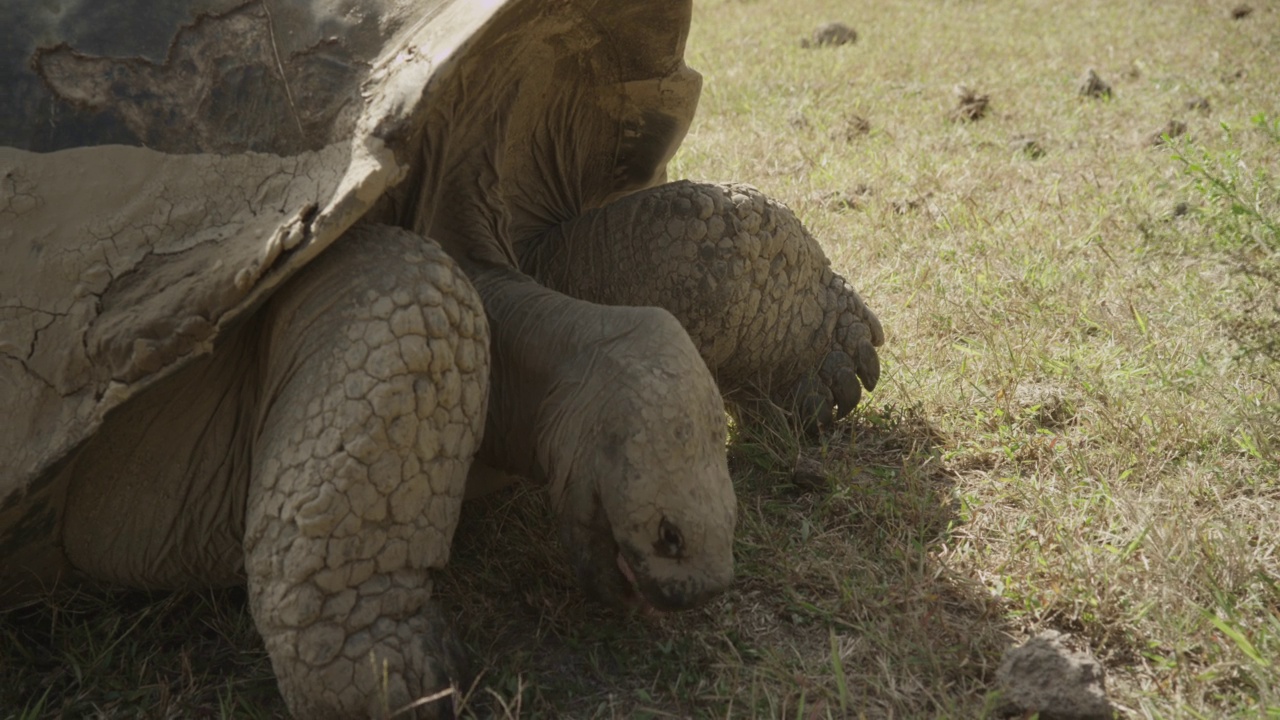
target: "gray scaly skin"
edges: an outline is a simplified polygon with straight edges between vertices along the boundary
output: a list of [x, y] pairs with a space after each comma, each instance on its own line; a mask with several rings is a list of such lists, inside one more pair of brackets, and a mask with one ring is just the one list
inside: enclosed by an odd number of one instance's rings
[[139, 587], [187, 587], [248, 581], [251, 611], [270, 655], [285, 700], [296, 718], [366, 718], [424, 696], [455, 677], [452, 637], [431, 604], [431, 570], [444, 566], [458, 517], [468, 466], [482, 433], [489, 374], [488, 334], [480, 301], [470, 283], [439, 246], [401, 229], [358, 225], [281, 289], [228, 343], [129, 405], [72, 463], [64, 529], [67, 560], [83, 576]]
[[[263, 387], [277, 388], [266, 413], [249, 496], [245, 549], [252, 612], [272, 658], [283, 693], [295, 717], [374, 715], [374, 700], [394, 711], [457, 677], [446, 627], [428, 602], [432, 589], [429, 570], [444, 567], [458, 519], [468, 466], [481, 438], [488, 370], [486, 327], [475, 291], [439, 248], [408, 232], [385, 227], [365, 227], [341, 240], [356, 257], [336, 257], [333, 249], [305, 269], [304, 281], [273, 301], [269, 317], [300, 350], [300, 359], [273, 363]], [[320, 317], [320, 311], [342, 314], [341, 320]]]
[[546, 477], [566, 548], [584, 589], [605, 601], [674, 610], [696, 606], [729, 586], [733, 576], [732, 543], [736, 506], [726, 461], [724, 404], [707, 368], [676, 319], [662, 309], [606, 307], [564, 297], [507, 268], [481, 268], [469, 280], [438, 245], [400, 228], [359, 224], [288, 283], [208, 357], [192, 363], [120, 412], [63, 471], [68, 490], [61, 557], [49, 572], [143, 588], [180, 588], [248, 582], [251, 612], [268, 649], [285, 700], [297, 718], [356, 718], [395, 710], [458, 679], [460, 649], [431, 599], [431, 571], [446, 564], [472, 455], [508, 472]]
[[850, 412], [861, 397], [862, 387], [874, 389], [880, 370], [875, 347], [883, 343], [884, 333], [878, 320], [844, 278], [833, 272], [821, 248], [790, 210], [748, 185], [695, 183], [682, 180], [635, 193], [516, 245], [522, 268], [552, 288], [589, 301], [617, 305], [656, 305], [669, 311], [684, 325], [728, 399], [749, 399], [760, 393], [799, 411], [805, 422], [826, 424]]
[[728, 587], [733, 577], [732, 541], [737, 509], [725, 451], [726, 429], [723, 403], [713, 378], [683, 328], [670, 313], [655, 307], [608, 307], [569, 298], [504, 267], [469, 273], [483, 300], [493, 334], [493, 382], [484, 441], [478, 459], [504, 472], [547, 479], [563, 542], [583, 588], [602, 601], [677, 610], [695, 607]]

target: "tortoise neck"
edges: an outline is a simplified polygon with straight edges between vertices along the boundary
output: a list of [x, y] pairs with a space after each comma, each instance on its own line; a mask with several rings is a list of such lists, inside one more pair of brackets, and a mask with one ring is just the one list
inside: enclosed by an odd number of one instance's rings
[[509, 268], [489, 268], [472, 274], [472, 280], [483, 301], [490, 331], [491, 381], [485, 433], [479, 456], [488, 465], [514, 474], [557, 481], [554, 468], [570, 465], [547, 456], [561, 447], [549, 441], [549, 436], [590, 421], [591, 400], [584, 400], [582, 389], [608, 387], [607, 364], [597, 361], [615, 341], [631, 334], [637, 324], [629, 308], [612, 308], [574, 299], [549, 289]]

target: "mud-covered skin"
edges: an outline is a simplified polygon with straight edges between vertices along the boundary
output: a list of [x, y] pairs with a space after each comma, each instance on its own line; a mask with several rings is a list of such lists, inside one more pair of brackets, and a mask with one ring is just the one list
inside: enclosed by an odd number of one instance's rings
[[470, 284], [439, 247], [405, 231], [382, 226], [358, 226], [275, 297], [265, 310], [268, 356], [263, 384], [266, 391], [248, 498], [245, 556], [252, 613], [270, 654], [282, 692], [293, 714], [301, 719], [376, 716], [386, 675], [386, 702], [392, 711], [447, 684], [452, 668], [446, 627], [428, 607], [432, 587], [429, 571], [445, 565], [460, 509], [468, 466], [483, 430], [488, 370], [487, 331], [480, 302]]
[[518, 246], [522, 268], [551, 287], [579, 298], [606, 304], [660, 306], [675, 315], [693, 339], [726, 396], [735, 400], [764, 389], [777, 401], [798, 409], [805, 419], [825, 423], [849, 413], [860, 399], [862, 387], [873, 389], [880, 375], [876, 348], [885, 338], [879, 321], [844, 278], [832, 271], [822, 249], [789, 209], [748, 185], [696, 183], [681, 181], [641, 191], [551, 229], [544, 235]]

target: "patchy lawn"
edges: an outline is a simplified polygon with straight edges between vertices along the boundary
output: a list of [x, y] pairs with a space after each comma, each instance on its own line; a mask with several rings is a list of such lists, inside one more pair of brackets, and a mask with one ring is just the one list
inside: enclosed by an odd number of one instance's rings
[[[706, 609], [667, 618], [624, 618], [579, 598], [537, 489], [520, 489], [468, 506], [438, 597], [458, 619], [480, 675], [467, 704], [478, 716], [548, 717], [973, 718], [991, 707], [994, 671], [1004, 650], [1042, 629], [1061, 629], [1089, 646], [1107, 670], [1109, 695], [1125, 717], [1196, 718], [1280, 716], [1280, 356], [1276, 348], [1280, 234], [1280, 7], [1264, 1], [1236, 20], [1233, 1], [1193, 0], [709, 1], [698, 5], [687, 59], [706, 76], [699, 114], [671, 176], [751, 182], [796, 210], [889, 331], [881, 383], [852, 418], [816, 443], [738, 432], [730, 448], [740, 504], [737, 584]], [[0, 717], [279, 717], [284, 711], [240, 591], [175, 596], [95, 595], [41, 604], [0, 614]], [[802, 48], [800, 40], [833, 19], [858, 30], [853, 44]], [[1089, 67], [1112, 90], [1080, 95]]]

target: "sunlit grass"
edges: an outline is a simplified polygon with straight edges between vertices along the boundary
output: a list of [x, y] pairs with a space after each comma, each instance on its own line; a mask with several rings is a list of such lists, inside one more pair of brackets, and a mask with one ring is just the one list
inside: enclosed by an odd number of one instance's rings
[[[1248, 178], [1280, 176], [1280, 145], [1251, 119], [1280, 116], [1280, 10], [1263, 2], [1238, 22], [1222, 2], [902, 0], [700, 2], [687, 57], [706, 77], [698, 117], [670, 175], [751, 182], [796, 210], [886, 325], [882, 383], [852, 419], [819, 443], [740, 432], [730, 448], [740, 502], [736, 587], [703, 611], [657, 619], [627, 619], [585, 604], [563, 562], [542, 496], [526, 489], [469, 507], [439, 593], [474, 653], [479, 680], [467, 698], [479, 716], [978, 718], [987, 708], [995, 669], [1005, 648], [1044, 628], [1073, 633], [1099, 656], [1115, 705], [1130, 717], [1252, 717], [1280, 712], [1280, 438], [1276, 366], [1243, 352], [1237, 312], [1252, 296], [1240, 273], [1249, 231], [1232, 228], [1230, 207], [1175, 155], [1221, 176], [1236, 171], [1262, 217], [1278, 218], [1275, 188]], [[200, 708], [221, 717], [281, 714], [268, 666], [237, 595], [133, 605], [108, 598], [86, 609], [27, 609], [0, 619], [0, 716], [173, 715], [162, 708]], [[798, 40], [828, 20], [843, 20], [860, 32], [853, 46], [804, 50]], [[990, 113], [974, 123], [948, 122], [958, 83], [990, 96]], [[1075, 86], [1090, 66], [1113, 86], [1111, 99], [1080, 98]], [[1155, 148], [1149, 138], [1172, 118], [1187, 123], [1187, 135]], [[175, 601], [202, 622], [159, 628]], [[1016, 140], [1032, 135], [1044, 154], [1033, 158]], [[206, 661], [188, 672], [182, 657]]]

